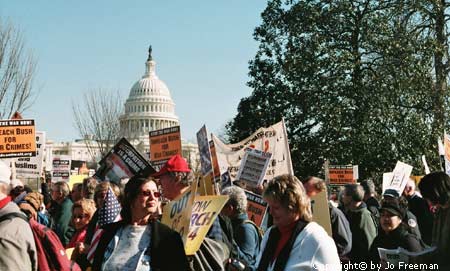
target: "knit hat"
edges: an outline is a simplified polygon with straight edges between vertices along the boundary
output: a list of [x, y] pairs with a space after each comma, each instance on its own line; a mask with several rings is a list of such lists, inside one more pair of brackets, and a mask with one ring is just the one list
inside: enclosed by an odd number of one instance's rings
[[10, 185], [11, 181], [10, 180], [11, 175], [11, 171], [10, 167], [5, 163], [6, 162], [0, 161], [0, 182], [4, 183], [8, 185]]
[[37, 192], [29, 192], [24, 198], [24, 200], [34, 207], [38, 211], [43, 202], [43, 195]]
[[380, 210], [381, 213], [384, 210], [403, 219], [403, 218], [405, 215], [406, 210], [396, 202], [384, 202], [381, 207]]
[[157, 172], [150, 176], [155, 177], [159, 177], [164, 174], [170, 172], [188, 172], [192, 171], [190, 170], [188, 165], [184, 158], [178, 154], [173, 156], [166, 162], [166, 164]]

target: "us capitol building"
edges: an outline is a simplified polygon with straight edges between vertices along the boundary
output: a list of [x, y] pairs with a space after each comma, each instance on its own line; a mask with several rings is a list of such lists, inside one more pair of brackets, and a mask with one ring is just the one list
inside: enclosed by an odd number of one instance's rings
[[[179, 125], [179, 119], [175, 112], [175, 105], [167, 86], [156, 74], [156, 63], [152, 57], [152, 49], [150, 45], [148, 53], [148, 57], [145, 63], [145, 72], [141, 79], [134, 83], [125, 104], [124, 113], [119, 119], [121, 132], [127, 139], [144, 157], [148, 158], [150, 151], [149, 132], [155, 130], [166, 128]], [[70, 155], [73, 160], [82, 160], [87, 161], [92, 160], [82, 139], [74, 142], [57, 142], [47, 141], [47, 147], [51, 147], [47, 151], [46, 164], [51, 167], [48, 163], [53, 160], [49, 157], [53, 154], [58, 155]], [[189, 162], [192, 169], [196, 169], [199, 165], [198, 150], [197, 144], [182, 140], [182, 156]], [[96, 157], [98, 162], [102, 157]], [[181, 135], [183, 130], [181, 126]]]
[[[156, 74], [156, 63], [152, 57], [152, 47], [150, 46], [148, 52], [148, 57], [145, 66], [145, 72], [141, 79], [136, 82], [132, 87], [128, 98], [125, 103], [125, 108], [124, 113], [120, 118], [120, 124], [121, 132], [130, 142], [139, 151], [147, 157], [149, 157], [150, 150], [149, 133], [151, 131], [180, 125], [178, 117], [175, 113], [175, 105], [167, 86]], [[198, 161], [198, 149], [197, 144], [182, 141], [182, 154], [191, 164], [192, 169], [196, 166], [195, 161]]]

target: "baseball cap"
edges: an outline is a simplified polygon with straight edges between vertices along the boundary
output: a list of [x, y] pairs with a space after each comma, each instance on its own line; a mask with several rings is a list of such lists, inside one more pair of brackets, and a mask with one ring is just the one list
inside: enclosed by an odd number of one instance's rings
[[405, 210], [396, 202], [384, 202], [381, 207], [380, 210], [381, 213], [384, 210], [401, 218], [403, 218], [405, 214]]
[[0, 161], [0, 182], [10, 185], [11, 183], [10, 176], [11, 178], [11, 170], [10, 168], [7, 164], [2, 161]]
[[386, 189], [384, 193], [383, 192], [383, 197], [387, 197], [398, 198], [400, 197], [400, 195], [397, 190], [393, 189]]
[[192, 171], [190, 170], [188, 165], [184, 158], [178, 154], [171, 157], [158, 172], [151, 175], [153, 177], [159, 177], [164, 174], [170, 172], [188, 172]]

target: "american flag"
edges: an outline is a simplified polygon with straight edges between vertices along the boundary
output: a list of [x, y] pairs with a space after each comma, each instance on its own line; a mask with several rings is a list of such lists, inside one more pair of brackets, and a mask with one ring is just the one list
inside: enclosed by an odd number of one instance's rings
[[94, 257], [95, 251], [97, 247], [103, 232], [102, 226], [108, 224], [121, 220], [120, 213], [121, 209], [120, 204], [112, 190], [110, 186], [109, 188], [103, 205], [99, 210], [98, 215], [98, 219], [95, 233], [94, 233], [89, 250], [87, 255], [87, 259], [92, 262]]

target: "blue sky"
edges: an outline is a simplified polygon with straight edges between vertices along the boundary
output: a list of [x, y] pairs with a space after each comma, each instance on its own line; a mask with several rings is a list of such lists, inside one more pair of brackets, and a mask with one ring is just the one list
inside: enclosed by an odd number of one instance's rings
[[144, 74], [148, 45], [153, 45], [153, 59], [157, 62], [157, 76], [168, 85], [176, 105], [176, 113], [180, 118], [182, 138], [193, 141], [197, 132], [204, 123], [210, 132], [217, 133], [235, 116], [240, 99], [250, 94], [252, 90], [245, 85], [248, 80], [248, 63], [255, 55], [258, 45], [252, 36], [255, 27], [261, 23], [260, 15], [266, 5], [266, 1], [259, 0], [195, 1], [161, 1], [147, 0], [119, 1], [48, 1], [0, 0], [0, 16], [3, 20], [8, 19], [22, 30], [27, 46], [37, 58], [38, 68], [35, 80], [35, 86], [39, 93], [34, 106], [24, 113], [24, 118], [35, 118], [37, 129], [47, 132], [47, 138], [57, 141], [69, 141], [80, 137], [74, 125], [70, 101], [82, 101], [82, 95], [90, 89], [102, 88], [119, 91], [124, 99], [128, 97], [131, 86]]

